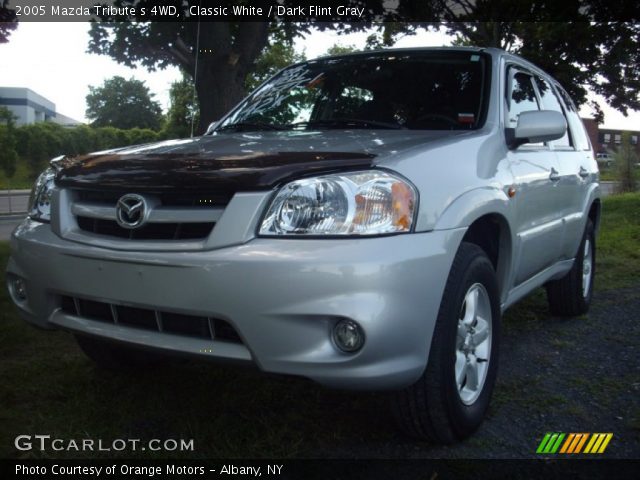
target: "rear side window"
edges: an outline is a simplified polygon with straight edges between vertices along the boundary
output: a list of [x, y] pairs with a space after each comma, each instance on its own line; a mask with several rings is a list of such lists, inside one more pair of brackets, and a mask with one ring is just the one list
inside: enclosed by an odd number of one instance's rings
[[[550, 110], [559, 112], [566, 116], [556, 94], [551, 87], [548, 82], [541, 78], [536, 76], [535, 79], [540, 96], [543, 111], [544, 110]], [[569, 147], [570, 145], [568, 130], [563, 137], [550, 143], [555, 147]], [[566, 125], [569, 125], [568, 120]]]
[[557, 88], [564, 103], [566, 108], [566, 115], [571, 132], [574, 146], [578, 150], [590, 150], [590, 145], [589, 140], [583, 124], [580, 118], [574, 103], [566, 92], [559, 85]]
[[523, 72], [516, 71], [511, 78], [511, 83], [510, 92], [508, 96], [508, 111], [507, 128], [516, 128], [519, 116], [522, 112], [540, 110], [533, 85], [531, 76]]

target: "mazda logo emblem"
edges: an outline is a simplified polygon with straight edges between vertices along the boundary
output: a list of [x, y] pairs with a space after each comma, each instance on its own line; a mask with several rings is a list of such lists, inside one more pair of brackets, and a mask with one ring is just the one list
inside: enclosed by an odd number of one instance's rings
[[119, 199], [116, 206], [116, 221], [122, 228], [131, 229], [141, 227], [146, 219], [147, 206], [145, 200], [142, 196], [135, 194], [126, 194]]

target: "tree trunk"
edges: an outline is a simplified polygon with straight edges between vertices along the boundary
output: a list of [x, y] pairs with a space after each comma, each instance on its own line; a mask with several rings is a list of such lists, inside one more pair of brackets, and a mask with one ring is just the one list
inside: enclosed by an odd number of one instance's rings
[[210, 123], [218, 120], [238, 103], [245, 95], [244, 83], [247, 75], [253, 69], [256, 60], [268, 42], [268, 22], [245, 22], [234, 25], [222, 23], [215, 24], [212, 28], [202, 28], [201, 47], [213, 46], [213, 53], [201, 53], [198, 65], [198, 70], [195, 81], [200, 107], [200, 119], [198, 128], [196, 133], [200, 134], [204, 133]]
[[238, 67], [223, 63], [218, 65], [212, 62], [198, 74], [198, 80], [196, 88], [200, 107], [200, 120], [195, 133], [199, 135], [205, 132], [209, 124], [220, 119], [239, 102], [241, 101], [245, 94], [244, 87], [244, 79], [246, 75], [239, 71]]

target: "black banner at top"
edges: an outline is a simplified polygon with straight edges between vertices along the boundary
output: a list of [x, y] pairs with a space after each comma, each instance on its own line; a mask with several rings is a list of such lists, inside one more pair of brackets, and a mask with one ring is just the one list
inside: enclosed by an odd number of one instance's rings
[[213, 22], [223, 21], [227, 22], [250, 21], [353, 23], [358, 22], [416, 22], [420, 23], [447, 22], [459, 22], [522, 21], [526, 22], [609, 21], [640, 22], [640, 3], [636, 0], [577, 0], [569, 1], [545, 0], [310, 0], [101, 0], [0, 0], [0, 21], [41, 22], [95, 21], [176, 22], [188, 21]]

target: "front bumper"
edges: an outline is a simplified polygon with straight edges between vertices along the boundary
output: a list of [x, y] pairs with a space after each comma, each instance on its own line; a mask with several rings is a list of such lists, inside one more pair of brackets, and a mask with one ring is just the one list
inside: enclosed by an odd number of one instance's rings
[[[27, 321], [44, 328], [62, 328], [79, 333], [99, 336], [139, 346], [216, 358], [253, 362], [263, 371], [307, 377], [328, 386], [364, 389], [400, 389], [416, 381], [425, 367], [440, 301], [453, 256], [464, 233], [461, 229], [363, 239], [254, 239], [242, 245], [197, 252], [118, 251], [64, 240], [51, 231], [50, 226], [26, 219], [16, 230], [11, 239], [12, 254], [7, 269], [7, 280], [20, 276], [26, 284], [27, 300], [20, 301], [10, 287], [12, 298]], [[234, 344], [100, 322], [63, 312], [60, 297], [64, 295], [142, 308], [222, 319], [234, 326], [243, 343]], [[366, 341], [362, 349], [352, 355], [339, 352], [331, 338], [331, 329], [337, 321], [345, 318], [355, 320], [364, 329]]]

